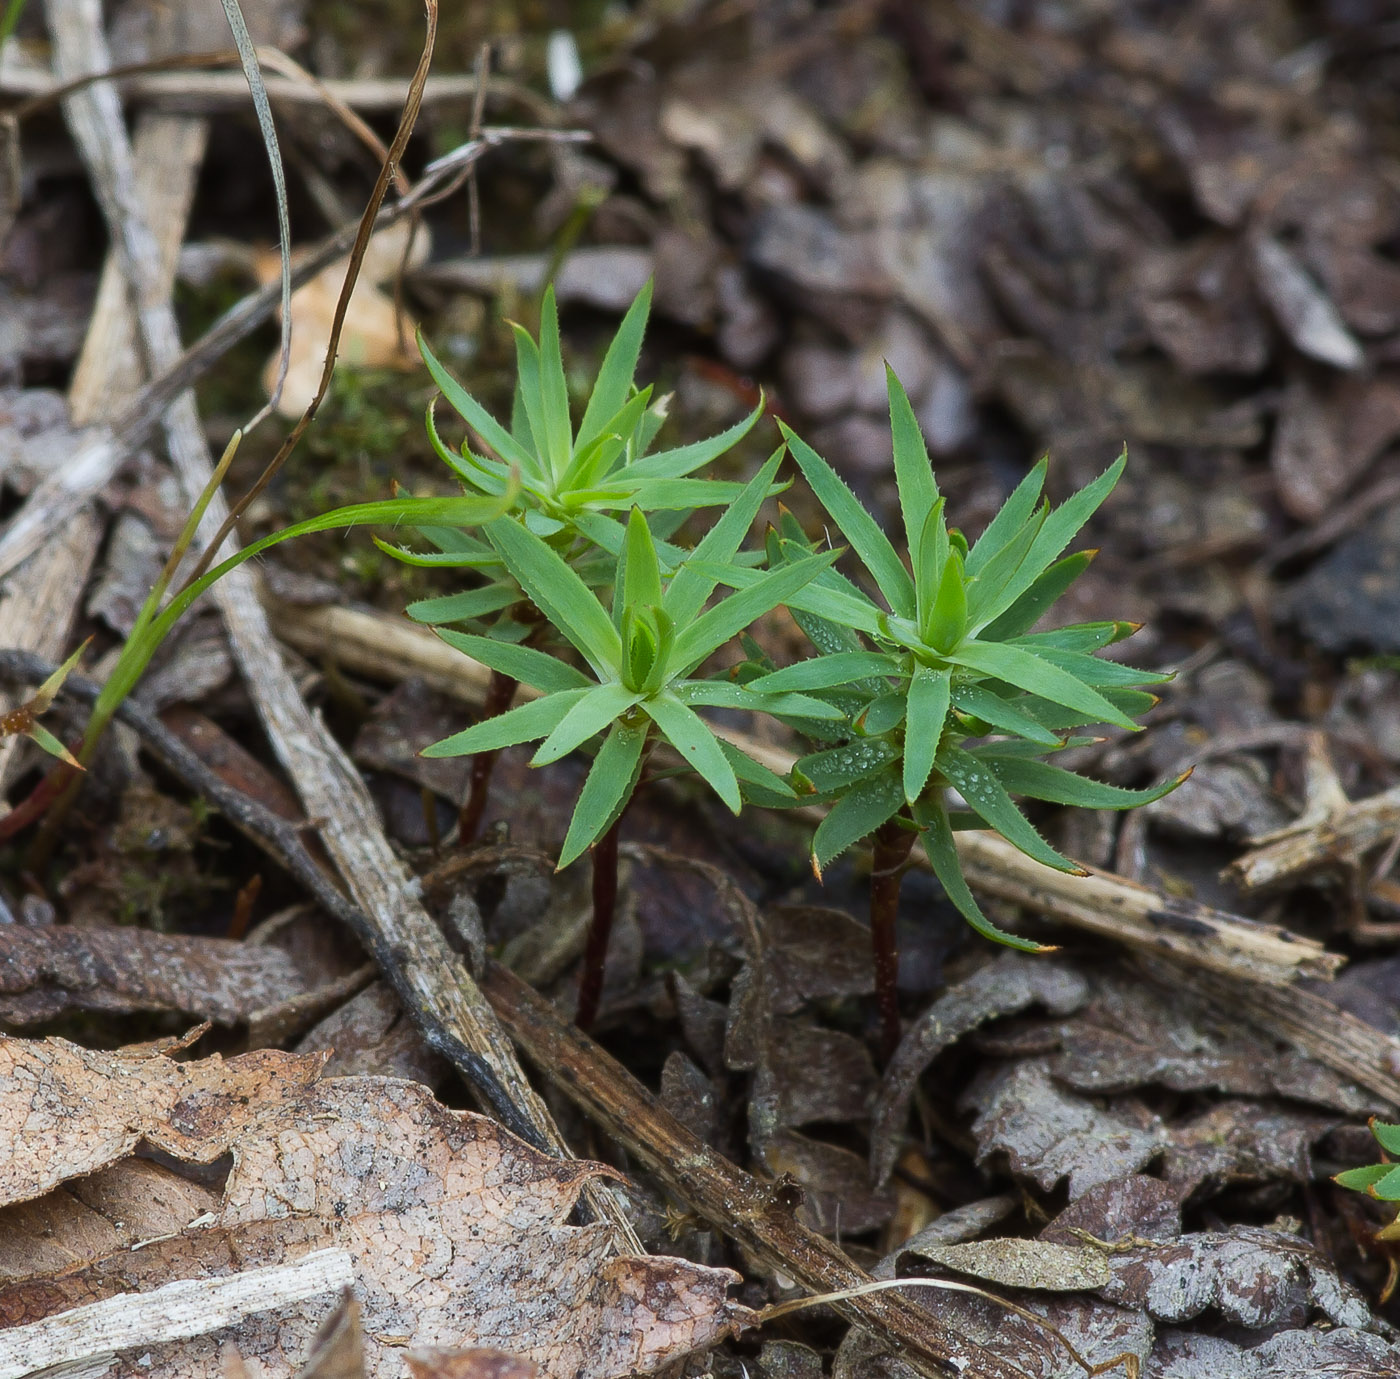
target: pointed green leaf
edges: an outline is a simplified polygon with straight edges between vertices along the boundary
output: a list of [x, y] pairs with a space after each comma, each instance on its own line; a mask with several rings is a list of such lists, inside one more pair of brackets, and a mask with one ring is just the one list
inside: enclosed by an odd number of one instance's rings
[[798, 693], [761, 693], [753, 690], [753, 681], [746, 685], [726, 680], [690, 680], [677, 682], [672, 688], [679, 699], [685, 704], [736, 709], [840, 722], [844, 716], [838, 709], [822, 700]]
[[[861, 631], [873, 637], [883, 637], [882, 620], [884, 616], [875, 604], [862, 595], [858, 598], [825, 587], [815, 579], [785, 600], [789, 608], [796, 613], [812, 614], [838, 626]], [[763, 572], [735, 566], [726, 566], [713, 562], [693, 561], [696, 570], [714, 581], [741, 590], [749, 589], [763, 576]]]
[[1096, 553], [1091, 550], [1076, 553], [1053, 564], [1005, 611], [982, 629], [978, 636], [985, 641], [1001, 641], [1020, 636], [1029, 631], [1066, 591], [1091, 563]]
[[538, 767], [550, 764], [566, 756], [602, 731], [639, 701], [641, 695], [618, 683], [594, 686], [574, 704], [541, 745], [532, 758], [529, 765]]
[[715, 588], [718, 580], [703, 571], [705, 565], [712, 563], [723, 569], [736, 568], [732, 562], [763, 501], [784, 454], [784, 449], [779, 446], [705, 535], [688, 558], [680, 565], [665, 592], [663, 605], [678, 626], [684, 628], [694, 620]]
[[541, 738], [551, 732], [579, 699], [590, 691], [586, 689], [570, 689], [528, 701], [427, 747], [420, 754], [426, 758], [453, 757], [497, 749]]
[[683, 675], [760, 616], [788, 600], [820, 571], [836, 559], [836, 552], [811, 556], [803, 561], [761, 573], [751, 585], [729, 596], [701, 615], [677, 636], [669, 660], [669, 673], [673, 676]]
[[510, 606], [520, 601], [520, 591], [514, 587], [497, 583], [481, 588], [454, 594], [414, 601], [404, 609], [408, 617], [417, 622], [427, 624], [443, 624], [477, 619]]
[[893, 612], [908, 619], [915, 616], [915, 593], [913, 581], [886, 534], [831, 466], [780, 421], [779, 425], [812, 490], [864, 564]]
[[982, 912], [970, 890], [963, 875], [946, 809], [941, 802], [921, 807], [915, 814], [921, 826], [921, 844], [932, 869], [949, 900], [975, 930], [994, 942], [1023, 951], [1032, 952], [1044, 951], [1044, 946], [1004, 931], [992, 923]]
[[1088, 721], [1110, 723], [1135, 731], [1138, 726], [1106, 699], [1070, 673], [1040, 656], [1013, 645], [970, 641], [948, 657], [955, 663], [994, 677], [1028, 692], [1092, 716]]
[[562, 360], [558, 316], [553, 285], [546, 288], [542, 301], [538, 362], [540, 391], [545, 434], [542, 448], [548, 459], [551, 471], [557, 478], [564, 474], [573, 455], [573, 440], [567, 384]]
[[626, 401], [616, 414], [606, 420], [600, 433], [587, 441], [580, 438], [575, 444], [573, 456], [559, 482], [560, 493], [598, 486], [611, 471], [625, 449], [628, 436], [634, 431], [637, 422], [649, 403], [652, 390], [649, 386]]
[[505, 465], [477, 457], [464, 447], [460, 454], [454, 451], [443, 442], [436, 428], [435, 409], [437, 398], [428, 404], [425, 415], [425, 427], [431, 445], [437, 454], [463, 482], [483, 493], [495, 495], [505, 491], [509, 478], [509, 471]]
[[635, 606], [658, 605], [662, 602], [661, 572], [655, 545], [644, 514], [635, 507], [628, 516], [624, 597], [626, 604]]
[[1087, 808], [1125, 809], [1153, 802], [1174, 790], [1190, 775], [1189, 771], [1154, 787], [1137, 790], [1114, 786], [1080, 776], [1075, 773], [1042, 761], [1002, 757], [988, 749], [975, 753], [994, 773], [1010, 793], [1057, 804]]
[[903, 787], [906, 801], [911, 804], [922, 794], [933, 768], [950, 702], [951, 674], [949, 670], [918, 666], [910, 680], [907, 701], [903, 773]]
[[952, 688], [952, 702], [956, 707], [1003, 731], [1043, 746], [1053, 748], [1060, 746], [1062, 739], [1014, 704], [998, 695], [984, 685], [959, 685]]
[[992, 620], [1011, 607], [1056, 559], [1116, 486], [1126, 464], [1126, 450], [1104, 473], [1073, 495], [1047, 516], [1029, 553], [998, 599], [979, 614], [986, 622]]
[[622, 646], [617, 630], [594, 594], [552, 548], [513, 519], [501, 518], [485, 527], [486, 535], [500, 553], [511, 572], [536, 605], [548, 616], [555, 629], [571, 641], [594, 669], [600, 680], [612, 679], [621, 664]]
[[1121, 640], [1139, 625], [1114, 620], [1066, 626], [1043, 632], [1026, 634], [1014, 639], [1014, 644], [1034, 650], [1046, 647], [1089, 654]]
[[1370, 1124], [1370, 1128], [1374, 1136], [1383, 1149], [1389, 1153], [1400, 1155], [1400, 1124], [1388, 1123], [1373, 1118]]
[[[1033, 696], [1028, 696], [1018, 702], [1019, 707], [1043, 726], [1055, 733], [1099, 723], [1104, 720]], [[1154, 707], [1158, 701], [1157, 697], [1149, 692], [1128, 688], [1105, 687], [1100, 692], [1104, 698], [1123, 714], [1135, 719]]]
[[623, 471], [629, 479], [672, 478], [682, 477], [707, 464], [733, 447], [754, 425], [762, 414], [764, 403], [761, 397], [758, 405], [745, 418], [711, 438], [685, 446], [646, 456], [626, 466]]
[[86, 770], [82, 764], [70, 751], [65, 744], [41, 724], [36, 723], [22, 735], [28, 738], [44, 751], [62, 761], [66, 764], [79, 770]]
[[1016, 642], [1005, 644], [1008, 649], [1021, 649], [1030, 651], [1040, 660], [1068, 674], [1085, 684], [1096, 687], [1132, 687], [1169, 682], [1173, 674], [1152, 672], [1090, 655], [1060, 649], [1052, 644], [1029, 642], [1020, 638]]
[[[663, 479], [637, 480], [627, 468], [608, 476], [607, 484], [595, 490], [579, 490], [570, 497], [577, 501], [612, 506], [623, 506], [634, 503], [650, 511], [689, 509], [724, 505], [738, 498], [744, 486], [736, 482], [698, 479]], [[784, 485], [770, 491], [778, 492]]]
[[1332, 1181], [1345, 1188], [1366, 1192], [1396, 1170], [1396, 1164], [1383, 1163], [1346, 1170], [1333, 1176]]
[[829, 864], [857, 842], [866, 837], [895, 815], [905, 804], [900, 774], [897, 769], [887, 769], [879, 774], [857, 782], [842, 793], [815, 831], [812, 842], [813, 861], [819, 878]]
[[[653, 283], [648, 280], [627, 311], [604, 357], [580, 426], [575, 445], [580, 450], [612, 428], [611, 422], [627, 401], [635, 376], [652, 299]], [[630, 434], [636, 423], [635, 418], [623, 434]]]
[[920, 427], [904, 389], [891, 368], [886, 364], [887, 386], [893, 445], [893, 459], [900, 505], [907, 542], [918, 542], [939, 495], [930, 460]]
[[990, 559], [1001, 551], [1026, 525], [1037, 507], [1043, 487], [1048, 465], [1047, 458], [1042, 458], [1028, 473], [1001, 507], [968, 553], [966, 569], [969, 576], [979, 575]]
[[535, 649], [486, 637], [443, 628], [435, 631], [444, 642], [491, 669], [547, 693], [578, 689], [592, 690], [595, 686], [582, 672], [555, 657]]
[[901, 671], [901, 658], [887, 653], [863, 652], [839, 652], [811, 658], [768, 674], [750, 682], [750, 688], [764, 692], [801, 691], [849, 685], [866, 677], [899, 675]]
[[1369, 1186], [1368, 1192], [1374, 1197], [1383, 1201], [1395, 1201], [1400, 1200], [1400, 1166], [1388, 1165], [1390, 1171]]
[[796, 769], [820, 795], [838, 794], [857, 782], [888, 771], [887, 767], [898, 760], [899, 750], [892, 742], [882, 738], [858, 739], [805, 756], [796, 763]]
[[482, 407], [434, 356], [420, 330], [417, 337], [418, 347], [431, 376], [449, 404], [504, 462], [517, 465], [523, 472], [536, 472], [538, 468], [532, 453], [523, 446]]
[[1083, 868], [1065, 858], [1045, 841], [1020, 811], [996, 774], [975, 756], [962, 748], [947, 745], [937, 756], [937, 767], [959, 792], [971, 810], [1022, 852], [1045, 865], [1070, 874], [1084, 874]]
[[615, 724], [598, 752], [575, 807], [557, 866], [561, 871], [590, 847], [615, 820], [630, 798], [638, 780], [647, 734], [646, 728], [619, 722]]
[[942, 578], [930, 608], [926, 626], [922, 630], [924, 639], [932, 649], [941, 652], [951, 651], [962, 639], [967, 625], [969, 609], [961, 555], [955, 550], [950, 550], [944, 565]]
[[749, 756], [731, 743], [721, 738], [719, 744], [739, 783], [746, 802], [766, 807], [783, 807], [797, 802], [797, 796], [789, 782]]
[[645, 700], [642, 707], [685, 762], [700, 774], [735, 814], [740, 812], [743, 803], [734, 770], [711, 729], [689, 708], [672, 694], [662, 693]]
[[940, 498], [934, 504], [927, 516], [913, 551], [914, 576], [916, 589], [916, 621], [920, 627], [925, 625], [931, 607], [946, 572], [950, 543], [944, 515], [944, 500]]

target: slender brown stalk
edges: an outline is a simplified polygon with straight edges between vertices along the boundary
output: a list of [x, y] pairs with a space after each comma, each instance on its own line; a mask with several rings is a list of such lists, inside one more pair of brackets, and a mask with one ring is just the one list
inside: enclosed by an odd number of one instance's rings
[[870, 913], [877, 1005], [881, 1021], [880, 1054], [882, 1063], [888, 1063], [898, 1045], [901, 1031], [897, 984], [898, 976], [897, 921], [902, 878], [916, 835], [912, 828], [901, 826], [900, 816], [895, 816], [875, 832], [871, 882]]
[[590, 1029], [597, 1017], [602, 992], [606, 953], [615, 914], [618, 889], [618, 842], [621, 819], [620, 815], [594, 846], [592, 856], [592, 891], [593, 911], [580, 978], [576, 1023], [583, 1029]]
[[[496, 749], [477, 753], [473, 756], [467, 793], [459, 814], [458, 835], [460, 846], [469, 847], [477, 838], [483, 818], [495, 764], [500, 752]], [[507, 711], [518, 685], [518, 681], [502, 672], [493, 670], [482, 710], [482, 722]]]

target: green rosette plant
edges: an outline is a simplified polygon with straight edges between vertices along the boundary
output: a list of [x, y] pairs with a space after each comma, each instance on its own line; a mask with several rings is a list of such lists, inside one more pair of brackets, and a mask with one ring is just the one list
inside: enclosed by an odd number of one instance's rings
[[[420, 334], [420, 353], [443, 397], [479, 441], [454, 450], [440, 437], [433, 405], [425, 415], [429, 442], [469, 495], [491, 499], [510, 495], [510, 515], [553, 550], [590, 589], [607, 588], [627, 535], [626, 513], [640, 511], [647, 516], [662, 571], [671, 572], [686, 553], [666, 540], [693, 510], [734, 502], [742, 484], [691, 477], [738, 442], [759, 418], [762, 404], [734, 426], [695, 444], [651, 452], [666, 415], [666, 399], [653, 399], [653, 388], [634, 383], [653, 293], [648, 282], [629, 308], [608, 348], [577, 426], [573, 423], [553, 288], [543, 294], [539, 340], [514, 324], [517, 376], [511, 420], [503, 425], [442, 365]], [[477, 580], [470, 589], [409, 604], [408, 615], [419, 622], [538, 647], [553, 636], [549, 622], [492, 543], [479, 531], [458, 527], [421, 527], [418, 532], [434, 550], [420, 552], [378, 542], [387, 553], [408, 564], [474, 570]], [[495, 758], [493, 751], [478, 752], [458, 828], [462, 843], [470, 842], [479, 828]], [[507, 672], [494, 671], [484, 710], [488, 719], [510, 703], [517, 680]]]
[[596, 1013], [616, 890], [616, 830], [654, 746], [664, 743], [737, 814], [746, 796], [771, 803], [795, 798], [787, 782], [714, 733], [697, 708], [747, 709], [819, 720], [840, 720], [840, 710], [817, 698], [697, 675], [700, 664], [759, 617], [787, 601], [836, 559], [836, 553], [810, 553], [757, 575], [747, 587], [706, 607], [724, 572], [735, 571], [741, 543], [771, 485], [783, 453], [780, 449], [746, 486], [686, 560], [667, 576], [652, 532], [640, 509], [632, 509], [615, 563], [610, 607], [529, 523], [507, 515], [483, 526], [482, 535], [553, 630], [558, 644], [574, 648], [585, 668], [540, 649], [450, 629], [439, 629], [444, 640], [501, 674], [532, 688], [539, 695], [424, 749], [425, 757], [449, 757], [541, 741], [530, 765], [544, 766], [597, 741], [595, 757], [575, 807], [557, 865], [564, 868], [594, 846], [594, 913], [580, 989], [578, 1022], [589, 1025]]
[[[1027, 819], [1014, 797], [1095, 808], [1123, 809], [1156, 800], [1180, 780], [1137, 791], [1090, 780], [1041, 759], [1044, 755], [1093, 740], [1072, 733], [1097, 723], [1136, 729], [1135, 717], [1157, 701], [1141, 687], [1171, 678], [1099, 658], [1096, 653], [1137, 629], [1129, 622], [1096, 622], [1036, 632], [1035, 625], [1087, 566], [1093, 552], [1062, 553], [1116, 485], [1126, 457], [1054, 510], [1041, 498], [1047, 464], [1036, 464], [973, 545], [948, 524], [929, 458], [908, 398], [891, 371], [888, 378], [895, 475], [910, 561], [906, 566], [887, 534], [826, 461], [784, 426], [790, 449], [814, 493], [863, 566], [859, 583], [829, 568], [788, 601], [818, 654], [791, 667], [759, 673], [751, 663], [745, 677], [752, 690], [805, 693], [842, 708], [848, 729], [834, 740], [822, 724], [793, 722], [826, 743], [798, 761], [792, 777], [798, 790], [831, 806], [811, 839], [816, 874], [855, 843], [873, 834], [872, 931], [886, 1054], [898, 1040], [895, 929], [901, 871], [916, 840], [952, 903], [975, 929], [990, 939], [1032, 951], [1041, 946], [1000, 930], [985, 916], [962, 875], [953, 835], [959, 827], [990, 827], [1027, 855], [1060, 871], [1083, 874], [1083, 869], [1053, 848]], [[769, 539], [770, 565], [810, 559], [811, 546], [789, 514]], [[745, 570], [731, 579], [739, 588], [754, 578]]]

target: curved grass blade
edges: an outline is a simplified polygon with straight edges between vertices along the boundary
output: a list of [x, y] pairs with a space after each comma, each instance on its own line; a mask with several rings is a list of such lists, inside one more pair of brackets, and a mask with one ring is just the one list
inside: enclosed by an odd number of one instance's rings
[[449, 404], [503, 461], [518, 466], [522, 473], [538, 475], [538, 467], [534, 455], [522, 445], [481, 406], [438, 360], [420, 330], [417, 335], [418, 348], [430, 375]]

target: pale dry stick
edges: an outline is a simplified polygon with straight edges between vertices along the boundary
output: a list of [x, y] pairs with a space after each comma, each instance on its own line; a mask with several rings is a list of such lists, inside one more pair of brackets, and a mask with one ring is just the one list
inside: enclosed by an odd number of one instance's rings
[[1365, 853], [1400, 834], [1400, 786], [1348, 804], [1325, 819], [1311, 821], [1301, 827], [1287, 829], [1232, 862], [1224, 875], [1247, 892], [1271, 889], [1322, 868], [1353, 864]]
[[[115, 77], [122, 97], [141, 100], [175, 113], [207, 115], [247, 110], [247, 82], [237, 72], [145, 72]], [[406, 79], [387, 78], [317, 79], [325, 93], [349, 108], [372, 113], [395, 113], [402, 109], [407, 91]], [[17, 56], [0, 71], [0, 95], [32, 99], [50, 96], [61, 85], [45, 67], [21, 63], [13, 44], [5, 50]], [[431, 76], [424, 90], [423, 105], [471, 104], [477, 96], [477, 78], [470, 73]], [[525, 86], [494, 76], [487, 82], [487, 96], [514, 102], [543, 124], [557, 117], [557, 106]], [[322, 96], [293, 77], [273, 77], [265, 83], [273, 103], [288, 106], [322, 105]], [[219, 54], [219, 61], [231, 64], [238, 61], [235, 54]]]
[[[39, 484], [0, 535], [0, 577], [6, 576], [26, 560], [110, 481], [139, 446], [146, 442], [175, 398], [209, 371], [231, 348], [273, 315], [280, 296], [280, 284], [272, 283], [253, 292], [225, 313], [206, 334], [134, 396], [108, 428], [99, 428], [62, 468]], [[476, 144], [456, 150], [452, 161], [441, 160], [437, 171], [420, 179], [410, 195], [382, 208], [374, 228], [383, 229], [431, 202], [462, 174], [464, 166], [505, 142], [534, 140], [584, 142], [590, 137], [583, 131], [503, 127], [484, 130]], [[292, 270], [292, 288], [300, 287], [347, 253], [360, 233], [358, 220], [341, 228], [306, 255]]]
[[20, 1379], [43, 1372], [53, 1378], [64, 1373], [101, 1374], [116, 1362], [117, 1352], [134, 1351], [206, 1335], [254, 1316], [312, 1301], [355, 1287], [354, 1257], [342, 1248], [323, 1248], [290, 1262], [233, 1272], [222, 1276], [179, 1279], [143, 1292], [116, 1292], [102, 1300], [73, 1307], [40, 1320], [0, 1329], [0, 1379]]
[[[385, 837], [367, 789], [346, 754], [301, 697], [276, 648], [249, 571], [239, 567], [213, 587], [233, 649], [270, 740], [359, 907], [374, 920], [386, 951], [401, 965], [409, 985], [438, 1006], [437, 1017], [493, 1071], [540, 1138], [554, 1152], [568, 1156], [569, 1150], [542, 1101], [534, 1092], [483, 996], [417, 898], [412, 882]], [[174, 366], [180, 352], [174, 313], [159, 301], [153, 240], [130, 193], [134, 178], [131, 153], [115, 92], [101, 83], [66, 98], [65, 111], [134, 290], [139, 328], [154, 372]], [[105, 69], [111, 65], [101, 24], [100, 0], [48, 0], [59, 74], [73, 75]], [[172, 405], [165, 427], [171, 455], [191, 502], [202, 492], [212, 472], [211, 459], [190, 393]], [[619, 1247], [638, 1253], [641, 1247], [616, 1196], [601, 1184], [588, 1201], [611, 1226]], [[199, 529], [207, 542], [219, 533], [229, 510], [217, 492]]]
[[[1066, 876], [1033, 860], [993, 833], [966, 831], [954, 835], [969, 881], [984, 891], [1047, 914], [1058, 920], [1151, 953], [1168, 953], [1194, 966], [1257, 982], [1285, 982], [1299, 976], [1329, 978], [1345, 961], [1318, 943], [1280, 928], [1164, 894], [1109, 873], [1095, 871], [1084, 877]], [[398, 616], [341, 607], [304, 607], [274, 604], [271, 611], [277, 634], [312, 656], [331, 656], [347, 668], [379, 680], [396, 682], [410, 673], [470, 704], [479, 704], [490, 672], [444, 643], [426, 628], [414, 626]], [[777, 773], [785, 776], [795, 760], [793, 754], [721, 728], [720, 734]]]

